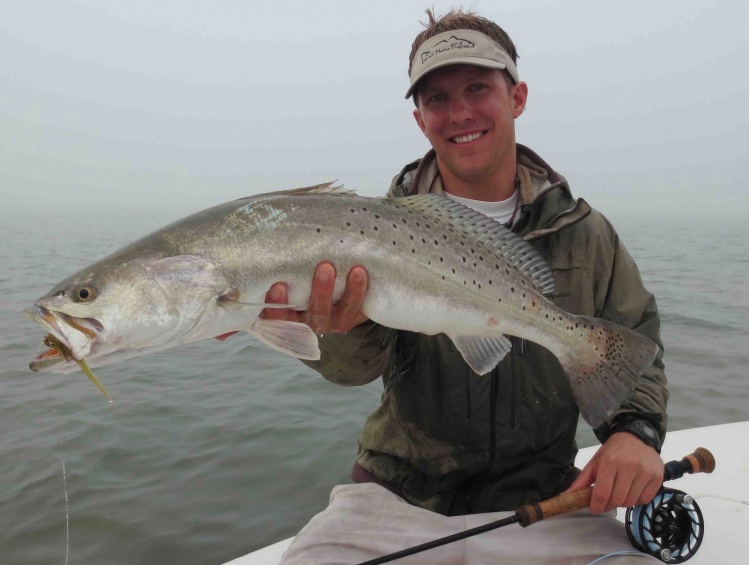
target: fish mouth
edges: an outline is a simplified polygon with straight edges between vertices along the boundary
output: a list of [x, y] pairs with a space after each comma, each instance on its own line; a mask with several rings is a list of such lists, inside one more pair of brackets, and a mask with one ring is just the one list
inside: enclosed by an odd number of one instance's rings
[[60, 365], [73, 364], [72, 370], [77, 367], [76, 361], [82, 360], [92, 354], [97, 335], [104, 329], [100, 322], [92, 318], [79, 318], [60, 312], [54, 312], [38, 304], [36, 304], [23, 312], [26, 317], [34, 321], [44, 328], [66, 348], [68, 352], [63, 352], [55, 348], [50, 348], [37, 355], [31, 362], [29, 366], [31, 370], [36, 371], [50, 370]]

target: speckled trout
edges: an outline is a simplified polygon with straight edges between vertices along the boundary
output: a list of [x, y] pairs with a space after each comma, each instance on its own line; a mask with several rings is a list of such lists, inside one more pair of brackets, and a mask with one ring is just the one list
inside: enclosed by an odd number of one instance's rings
[[655, 360], [657, 345], [638, 333], [600, 319], [576, 316], [561, 310], [544, 296], [555, 290], [551, 271], [541, 255], [519, 236], [485, 216], [439, 195], [421, 195], [394, 199], [362, 197], [325, 184], [314, 187], [247, 197], [202, 211], [156, 231], [65, 279], [25, 312], [65, 346], [67, 356], [54, 349], [42, 353], [29, 365], [36, 371], [76, 372], [82, 359], [92, 368], [170, 348], [176, 345], [244, 330], [278, 351], [304, 359], [319, 359], [318, 336], [305, 324], [259, 318], [263, 308], [288, 306], [265, 304], [265, 295], [274, 282], [286, 282], [291, 308], [306, 309], [315, 268], [324, 259], [336, 265], [335, 301], [342, 295], [349, 269], [360, 264], [367, 270], [370, 282], [362, 310], [369, 318], [385, 326], [432, 335], [447, 334], [472, 370], [480, 375], [490, 372], [511, 348], [508, 334], [536, 342], [555, 354], [565, 371], [581, 415], [596, 428], [634, 389], [643, 370]]

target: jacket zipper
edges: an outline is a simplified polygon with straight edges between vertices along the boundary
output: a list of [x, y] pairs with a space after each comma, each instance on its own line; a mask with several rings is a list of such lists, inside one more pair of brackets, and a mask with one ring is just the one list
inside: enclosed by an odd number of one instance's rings
[[472, 404], [471, 381], [471, 375], [472, 371], [468, 367], [465, 375], [466, 411], [466, 421], [470, 421], [472, 417]]
[[511, 396], [510, 403], [511, 408], [510, 421], [510, 428], [513, 432], [517, 430], [517, 386], [516, 363], [516, 353], [521, 356], [525, 356], [527, 351], [526, 342], [523, 338], [518, 338], [513, 338], [515, 343], [511, 353], [511, 370], [512, 372], [510, 384], [510, 392]]
[[490, 401], [491, 401], [490, 410], [490, 419], [489, 423], [490, 427], [489, 454], [489, 459], [484, 474], [490, 474], [492, 469], [496, 451], [496, 407], [498, 387], [497, 385], [498, 375], [498, 369], [496, 366], [491, 374]]

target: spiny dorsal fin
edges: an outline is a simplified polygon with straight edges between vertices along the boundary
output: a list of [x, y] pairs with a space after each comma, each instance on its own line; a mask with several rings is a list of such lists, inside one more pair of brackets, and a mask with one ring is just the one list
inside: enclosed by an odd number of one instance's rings
[[548, 295], [554, 293], [554, 283], [551, 270], [542, 255], [521, 237], [494, 220], [470, 208], [441, 195], [425, 194], [388, 200], [394, 205], [403, 207], [429, 218], [433, 221], [446, 225], [455, 224], [464, 232], [486, 247], [530, 280], [536, 289], [543, 294]]
[[335, 185], [336, 180], [331, 182], [323, 183], [307, 187], [283, 190], [259, 194], [243, 198], [238, 200], [244, 200], [250, 198], [258, 198], [268, 196], [288, 196], [312, 194], [344, 195], [355, 196], [356, 192], [352, 189], [347, 189], [342, 185]]

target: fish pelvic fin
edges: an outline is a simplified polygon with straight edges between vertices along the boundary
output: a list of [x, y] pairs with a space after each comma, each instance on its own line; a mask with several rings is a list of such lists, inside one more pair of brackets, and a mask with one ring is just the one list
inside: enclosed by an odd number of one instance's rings
[[483, 375], [491, 371], [506, 355], [512, 348], [511, 342], [504, 336], [454, 336], [448, 335], [471, 369], [479, 375]]
[[575, 350], [558, 357], [570, 382], [573, 396], [580, 412], [587, 423], [596, 428], [605, 422], [609, 415], [621, 406], [638, 385], [642, 374], [654, 362], [659, 350], [658, 345], [650, 339], [631, 329], [597, 318], [579, 316], [574, 318], [575, 331], [588, 338], [589, 346], [586, 351]]
[[320, 360], [320, 353], [317, 336], [310, 327], [303, 323], [279, 320], [272, 320], [258, 319], [248, 331], [256, 338], [278, 351], [304, 360]]

